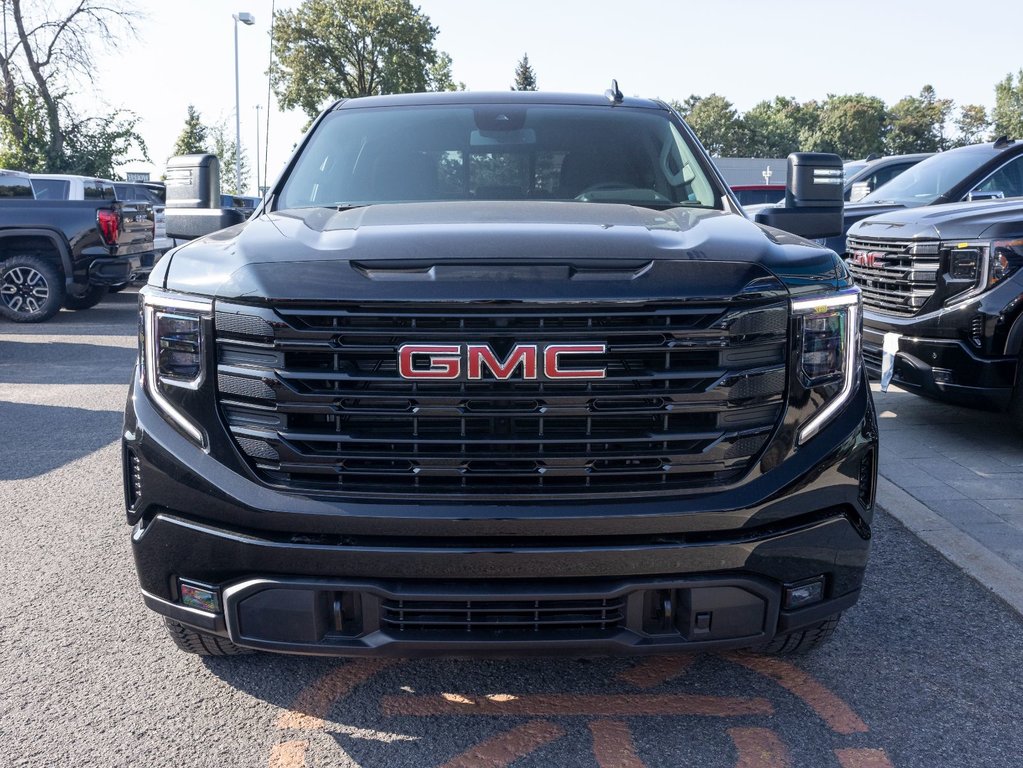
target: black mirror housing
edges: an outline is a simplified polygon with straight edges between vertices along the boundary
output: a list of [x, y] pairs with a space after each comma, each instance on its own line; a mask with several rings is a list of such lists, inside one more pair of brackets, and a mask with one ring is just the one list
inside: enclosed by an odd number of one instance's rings
[[822, 238], [838, 236], [844, 234], [844, 191], [843, 162], [839, 156], [831, 153], [793, 153], [788, 156], [788, 173], [784, 206], [763, 210], [757, 214], [756, 221], [806, 238]]

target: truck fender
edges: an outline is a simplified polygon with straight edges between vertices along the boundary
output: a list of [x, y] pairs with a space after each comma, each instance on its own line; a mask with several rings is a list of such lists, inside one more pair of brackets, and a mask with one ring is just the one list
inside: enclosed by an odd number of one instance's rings
[[1006, 341], [1005, 354], [1009, 356], [1019, 355], [1023, 346], [1023, 312], [1020, 312], [1010, 328]]
[[64, 273], [66, 286], [69, 290], [73, 284], [73, 268], [69, 249], [62, 239], [53, 232], [45, 229], [19, 229], [12, 231], [0, 232], [0, 238], [25, 237], [41, 237], [51, 241], [60, 256], [61, 264]]

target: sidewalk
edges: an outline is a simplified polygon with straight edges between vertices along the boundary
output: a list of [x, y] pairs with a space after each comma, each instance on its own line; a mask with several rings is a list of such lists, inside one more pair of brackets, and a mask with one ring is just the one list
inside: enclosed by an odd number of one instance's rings
[[1015, 430], [1003, 415], [934, 402], [892, 387], [885, 394], [873, 383], [881, 436], [878, 504], [952, 561], [1023, 613], [1023, 435]]

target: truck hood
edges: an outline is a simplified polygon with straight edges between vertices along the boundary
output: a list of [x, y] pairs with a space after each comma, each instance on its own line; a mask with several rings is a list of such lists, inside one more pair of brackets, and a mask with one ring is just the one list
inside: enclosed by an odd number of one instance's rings
[[682, 208], [660, 211], [625, 205], [561, 202], [436, 202], [373, 205], [345, 211], [324, 208], [287, 210], [265, 214], [174, 250], [153, 279], [168, 289], [223, 298], [315, 301], [384, 296], [389, 285], [450, 281], [486, 280], [510, 298], [524, 296], [523, 280], [535, 285], [548, 278], [584, 276], [584, 283], [628, 279], [662, 262], [700, 262], [702, 276], [713, 273], [707, 268], [725, 261], [746, 265], [732, 277], [773, 275], [791, 289], [820, 289], [822, 281], [831, 281], [836, 287], [847, 279], [843, 264], [834, 253], [802, 238], [751, 223], [742, 216], [718, 211]]
[[893, 204], [880, 204], [874, 203], [864, 204], [854, 203], [852, 204], [847, 204], [844, 209], [844, 227], [848, 235], [851, 226], [854, 226], [858, 222], [867, 218], [895, 211], [902, 211], [907, 210], [904, 206]]
[[961, 202], [900, 210], [873, 217], [860, 222], [851, 228], [848, 235], [902, 240], [921, 239], [964, 240], [1023, 236], [1023, 201], [1019, 198], [986, 202]]

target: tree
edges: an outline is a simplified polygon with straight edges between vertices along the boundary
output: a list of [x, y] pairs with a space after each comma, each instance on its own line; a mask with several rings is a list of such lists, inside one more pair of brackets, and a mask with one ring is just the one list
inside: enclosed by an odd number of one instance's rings
[[815, 127], [807, 131], [801, 142], [803, 151], [834, 152], [845, 158], [861, 158], [873, 153], [883, 154], [885, 137], [887, 130], [887, 108], [881, 99], [859, 93], [851, 95], [830, 95], [820, 108], [819, 119]]
[[24, 3], [20, 0], [7, 0], [3, 3], [4, 27], [13, 33], [4, 37], [0, 65], [3, 87], [0, 93], [0, 132], [3, 157], [20, 160], [19, 166], [31, 170], [66, 171], [83, 167], [99, 167], [112, 176], [114, 163], [137, 146], [146, 157], [145, 146], [135, 130], [137, 120], [128, 112], [116, 111], [111, 115], [83, 116], [70, 105], [70, 95], [83, 86], [92, 87], [98, 48], [112, 47], [117, 41], [116, 29], [133, 35], [135, 12], [122, 7], [117, 0], [76, 0], [65, 13], [59, 15], [51, 3]]
[[438, 52], [435, 63], [430, 68], [428, 76], [428, 90], [433, 92], [452, 91], [466, 91], [465, 82], [454, 82], [452, 71], [452, 57], [445, 52]]
[[236, 170], [236, 159], [238, 151], [238, 145], [232, 136], [224, 119], [219, 122], [205, 128], [209, 137], [208, 151], [216, 155], [220, 163], [221, 191], [226, 194], [237, 195], [245, 195], [249, 183], [250, 169], [249, 162], [245, 148], [241, 146], [241, 186], [237, 185]]
[[1023, 69], [1021, 69], [1014, 78], [1011, 72], [995, 86], [995, 104], [991, 115], [994, 137], [1007, 136], [1011, 139], [1023, 139]]
[[814, 116], [814, 111], [805, 107], [791, 97], [777, 97], [772, 101], [762, 101], [745, 113], [741, 119], [745, 129], [746, 145], [742, 155], [753, 157], [787, 157], [790, 153], [799, 151], [801, 144], [801, 135], [810, 117]]
[[209, 128], [202, 123], [201, 116], [197, 109], [190, 103], [187, 108], [187, 115], [184, 128], [174, 144], [173, 155], [179, 155], [208, 152], [209, 144]]
[[958, 134], [951, 146], [965, 146], [983, 142], [991, 126], [986, 110], [982, 105], [968, 104], [961, 107], [959, 117], [954, 121]]
[[732, 104], [722, 96], [713, 93], [706, 97], [690, 97], [683, 106], [689, 111], [685, 118], [710, 154], [717, 157], [741, 155], [746, 145], [745, 130]]
[[325, 101], [348, 97], [423, 91], [431, 87], [431, 73], [439, 58], [434, 43], [438, 29], [430, 24], [429, 18], [407, 0], [304, 0], [296, 9], [276, 11], [274, 18], [275, 28], [270, 76], [272, 87], [283, 109], [300, 108], [311, 118], [316, 117]]
[[528, 53], [519, 60], [515, 70], [515, 81], [511, 88], [514, 91], [537, 91], [537, 82], [535, 73], [529, 62]]
[[944, 135], [944, 127], [953, 107], [953, 102], [948, 99], [938, 99], [932, 86], [926, 84], [921, 90], [919, 97], [906, 96], [895, 104], [888, 112], [888, 129], [885, 139], [885, 149], [887, 154], [905, 154], [923, 152], [936, 152], [947, 148], [948, 142]]

